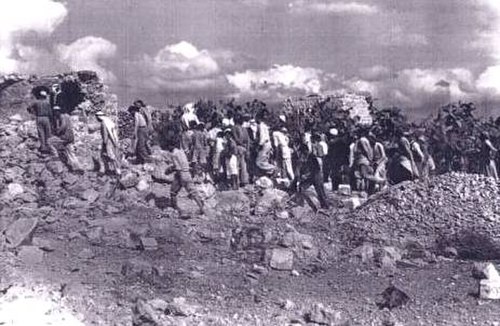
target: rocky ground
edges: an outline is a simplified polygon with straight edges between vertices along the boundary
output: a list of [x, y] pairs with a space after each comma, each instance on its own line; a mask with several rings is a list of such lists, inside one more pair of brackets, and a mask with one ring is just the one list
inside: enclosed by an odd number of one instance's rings
[[[478, 299], [478, 279], [473, 277], [473, 259], [496, 259], [497, 185], [477, 176], [454, 174], [435, 177], [429, 184], [405, 183], [371, 198], [360, 207], [355, 208], [362, 198], [334, 193], [330, 199], [336, 206], [326, 214], [315, 214], [307, 207], [298, 206], [284, 191], [271, 187], [262, 179], [258, 185], [235, 191], [217, 191], [210, 185], [197, 185], [209, 208], [206, 215], [196, 217], [194, 204], [183, 193], [180, 204], [185, 213], [180, 215], [168, 207], [169, 177], [162, 174], [166, 156], [156, 147], [154, 163], [141, 166], [128, 164], [120, 181], [93, 171], [99, 140], [94, 127], [76, 119], [78, 154], [87, 170], [83, 175], [70, 174], [56, 156], [42, 158], [37, 154], [36, 132], [32, 121], [18, 116], [0, 122], [0, 193], [0, 325], [499, 325], [498, 301]], [[468, 229], [480, 235], [478, 242], [462, 236]]]

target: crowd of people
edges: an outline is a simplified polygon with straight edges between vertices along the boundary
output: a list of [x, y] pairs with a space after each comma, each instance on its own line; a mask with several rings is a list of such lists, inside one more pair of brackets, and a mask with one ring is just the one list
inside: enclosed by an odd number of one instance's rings
[[[137, 100], [127, 109], [134, 122], [133, 139], [127, 155], [121, 155], [117, 126], [103, 111], [96, 112], [96, 118], [101, 124], [101, 157], [106, 174], [120, 175], [121, 160], [131, 156], [135, 157], [135, 164], [144, 164], [152, 161], [154, 142], [170, 153], [172, 165], [165, 173], [174, 173], [171, 189], [171, 204], [177, 209], [177, 195], [182, 188], [186, 189], [203, 212], [204, 206], [194, 187], [195, 183], [213, 183], [221, 190], [230, 189], [235, 190], [257, 182], [263, 175], [289, 191], [301, 201], [307, 201], [314, 210], [328, 209], [330, 205], [324, 184], [331, 183], [331, 189], [335, 191], [339, 186], [372, 195], [393, 183], [419, 179], [425, 182], [437, 168], [426, 138], [422, 133], [401, 130], [388, 155], [388, 142], [377, 135], [371, 126], [360, 126], [348, 130], [333, 123], [328, 124], [328, 130], [314, 128], [314, 124], [310, 123], [300, 130], [289, 131], [290, 127], [296, 126], [287, 114], [277, 114], [264, 107], [255, 112], [249, 112], [238, 107], [205, 115], [200, 120], [195, 104], [185, 105], [180, 112], [169, 117], [167, 123], [154, 127], [151, 109], [141, 100]], [[57, 98], [58, 90], [56, 85], [51, 91], [42, 90], [36, 96], [36, 100], [29, 110], [36, 118], [40, 142], [40, 153], [50, 152], [48, 139], [53, 133], [61, 139], [58, 151], [71, 171], [81, 174], [82, 170], [74, 151], [74, 137], [69, 112], [58, 105]], [[495, 159], [497, 151], [486, 132], [481, 135], [482, 148], [480, 157], [485, 174], [498, 180]], [[313, 185], [321, 207], [316, 206], [306, 192]]]

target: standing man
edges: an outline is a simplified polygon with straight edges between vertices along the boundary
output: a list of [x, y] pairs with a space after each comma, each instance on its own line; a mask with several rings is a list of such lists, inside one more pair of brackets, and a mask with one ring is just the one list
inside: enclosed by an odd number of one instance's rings
[[48, 140], [51, 136], [52, 132], [51, 126], [53, 118], [53, 114], [50, 102], [48, 96], [48, 91], [44, 90], [40, 90], [37, 94], [35, 94], [36, 99], [34, 103], [28, 108], [28, 111], [36, 116], [36, 122], [40, 145], [39, 150], [42, 154], [47, 154], [51, 152], [49, 147]]
[[101, 135], [102, 139], [101, 154], [101, 158], [104, 164], [105, 172], [106, 174], [115, 175], [121, 175], [118, 131], [114, 122], [101, 111], [97, 111], [96, 116], [97, 120], [101, 123]]
[[153, 129], [152, 118], [151, 109], [141, 100], [138, 100], [134, 101], [133, 106], [139, 108], [139, 112], [143, 117], [145, 119], [147, 131], [147, 135], [146, 148], [148, 155], [152, 155], [151, 140], [154, 131]]
[[287, 128], [283, 127], [278, 131], [273, 132], [273, 137], [274, 145], [277, 151], [277, 153], [279, 166], [282, 172], [282, 177], [287, 178], [291, 181], [294, 180], [295, 176], [293, 169], [292, 160], [292, 151], [290, 147], [290, 140], [288, 136]]
[[248, 129], [244, 127], [245, 120], [244, 116], [238, 113], [235, 117], [235, 125], [233, 129], [234, 138], [238, 147], [238, 160], [240, 172], [240, 182], [243, 187], [248, 184], [250, 180], [247, 163], [250, 153], [250, 137], [248, 133]]
[[151, 161], [147, 147], [148, 137], [148, 129], [146, 120], [144, 116], [140, 113], [140, 109], [135, 106], [130, 106], [128, 111], [134, 118], [134, 138], [132, 141], [133, 144], [132, 147], [135, 153], [136, 159], [138, 164], [144, 164]]
[[55, 116], [55, 135], [57, 135], [61, 141], [58, 147], [58, 151], [61, 157], [61, 159], [68, 167], [71, 172], [79, 173], [83, 172], [79, 161], [75, 153], [75, 149], [74, 145], [75, 139], [73, 128], [70, 116], [67, 112], [62, 111], [58, 105], [53, 108]]
[[481, 132], [480, 139], [482, 143], [481, 154], [483, 173], [488, 177], [495, 178], [493, 179], [498, 180], [498, 175], [496, 166], [495, 162], [495, 158], [498, 151], [493, 145], [487, 132]]
[[258, 152], [256, 162], [257, 167], [263, 171], [268, 173], [274, 170], [274, 166], [269, 162], [272, 150], [271, 138], [270, 133], [268, 122], [269, 112], [265, 109], [258, 113], [259, 114], [257, 118], [258, 126]]
[[353, 162], [355, 189], [359, 191], [368, 191], [369, 187], [369, 181], [367, 178], [368, 176], [373, 174], [373, 168], [371, 167], [371, 163], [373, 159], [373, 150], [368, 139], [363, 136], [358, 139], [355, 143], [354, 147], [352, 148], [353, 152]]

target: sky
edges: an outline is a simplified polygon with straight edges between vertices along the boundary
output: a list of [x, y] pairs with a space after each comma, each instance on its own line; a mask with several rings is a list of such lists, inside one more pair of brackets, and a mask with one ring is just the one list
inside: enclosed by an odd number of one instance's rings
[[270, 101], [280, 101], [291, 96], [301, 96], [316, 93], [358, 92], [371, 94], [380, 106], [399, 106], [422, 114], [451, 101], [474, 101], [486, 112], [500, 114], [500, 68], [500, 1], [496, 0], [88, 0], [0, 0], [0, 73], [46, 74], [71, 70], [91, 69], [97, 71], [124, 105], [138, 97], [158, 107], [172, 102], [180, 104], [202, 98], [220, 99], [233, 98], [243, 101], [254, 98]]

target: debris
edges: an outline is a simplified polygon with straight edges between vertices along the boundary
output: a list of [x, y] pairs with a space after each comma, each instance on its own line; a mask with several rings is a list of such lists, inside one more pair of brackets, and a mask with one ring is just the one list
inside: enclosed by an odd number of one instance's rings
[[492, 300], [500, 300], [500, 279], [486, 279], [480, 280], [479, 285], [479, 298], [481, 299]]
[[145, 179], [140, 179], [136, 186], [135, 186], [137, 190], [141, 192], [149, 189], [149, 184], [147, 180]]
[[288, 311], [290, 311], [296, 308], [296, 306], [294, 302], [290, 300], [287, 299], [280, 302], [280, 308]]
[[[436, 248], [436, 244], [452, 247], [465, 259], [481, 259], [485, 260], [500, 258], [500, 237], [497, 231], [498, 221], [488, 217], [500, 208], [499, 185], [491, 179], [481, 175], [452, 172], [432, 177], [428, 183], [420, 182], [404, 182], [380, 192], [369, 198], [367, 202], [346, 217], [346, 222], [340, 226], [343, 242], [349, 242], [368, 241], [387, 244], [394, 239], [399, 239], [403, 242], [410, 235], [422, 245], [423, 249], [427, 250]], [[486, 215], [480, 212], [492, 212]]]
[[6, 192], [5, 192], [3, 197], [8, 200], [11, 200], [20, 195], [24, 193], [24, 189], [21, 184], [15, 183], [9, 183], [7, 187]]
[[157, 250], [158, 248], [158, 244], [155, 238], [146, 237], [142, 237], [140, 238], [141, 244], [141, 248], [144, 250]]
[[500, 275], [499, 275], [497, 270], [493, 264], [492, 263], [484, 262], [477, 262], [473, 264], [472, 274], [474, 278], [479, 279], [496, 280], [500, 280]]
[[444, 256], [449, 258], [453, 258], [458, 257], [458, 252], [456, 248], [452, 247], [446, 247], [443, 252]]
[[148, 277], [152, 275], [153, 273], [153, 267], [150, 263], [143, 260], [135, 259], [131, 259], [122, 265], [122, 269], [121, 271], [122, 275], [123, 275], [131, 277]]
[[171, 314], [175, 316], [181, 316], [185, 317], [193, 315], [196, 313], [197, 307], [193, 305], [187, 303], [186, 299], [182, 297], [178, 297], [173, 299], [172, 302], [168, 303], [167, 308], [166, 310]]
[[37, 237], [33, 237], [32, 241], [32, 245], [37, 247], [45, 251], [50, 252], [54, 251], [55, 249], [53, 244], [52, 241], [45, 239]]
[[12, 248], [18, 247], [20, 245], [30, 237], [36, 228], [38, 224], [38, 218], [20, 218], [14, 222], [9, 226], [5, 232], [5, 236], [7, 245], [7, 247]]
[[342, 315], [341, 311], [335, 311], [325, 308], [322, 303], [318, 303], [313, 306], [311, 310], [304, 315], [305, 322], [312, 323], [322, 325], [329, 325], [333, 326], [345, 324], [346, 322]]
[[90, 249], [88, 248], [86, 248], [84, 249], [78, 253], [78, 257], [83, 260], [89, 260], [94, 258], [95, 257], [95, 253]]
[[121, 186], [123, 189], [127, 189], [135, 187], [139, 182], [138, 175], [132, 172], [128, 172], [123, 176], [121, 177], [119, 182]]
[[405, 305], [409, 302], [410, 298], [406, 293], [395, 286], [393, 284], [381, 293], [382, 301], [378, 303], [378, 308], [382, 309], [386, 308], [391, 309], [397, 308]]
[[38, 247], [32, 246], [22, 246], [19, 251], [18, 254], [18, 258], [22, 260], [25, 263], [30, 265], [39, 264], [43, 262], [44, 258], [44, 252], [40, 249]]
[[256, 180], [255, 183], [256, 186], [262, 189], [270, 189], [274, 187], [274, 183], [273, 182], [270, 178], [263, 176]]
[[346, 196], [351, 196], [352, 191], [351, 190], [351, 186], [347, 184], [341, 184], [338, 186], [338, 190], [339, 194]]
[[272, 250], [271, 258], [270, 263], [270, 267], [277, 270], [292, 270], [293, 266], [293, 262], [294, 256], [293, 251], [289, 249], [284, 249], [278, 248]]
[[373, 261], [375, 256], [373, 245], [366, 243], [361, 246], [355, 249], [351, 252], [352, 255], [356, 257], [361, 258], [361, 262], [365, 264]]
[[94, 203], [98, 199], [100, 195], [96, 190], [92, 189], [87, 189], [83, 193], [82, 192], [80, 197], [84, 200], [85, 200], [89, 203]]

